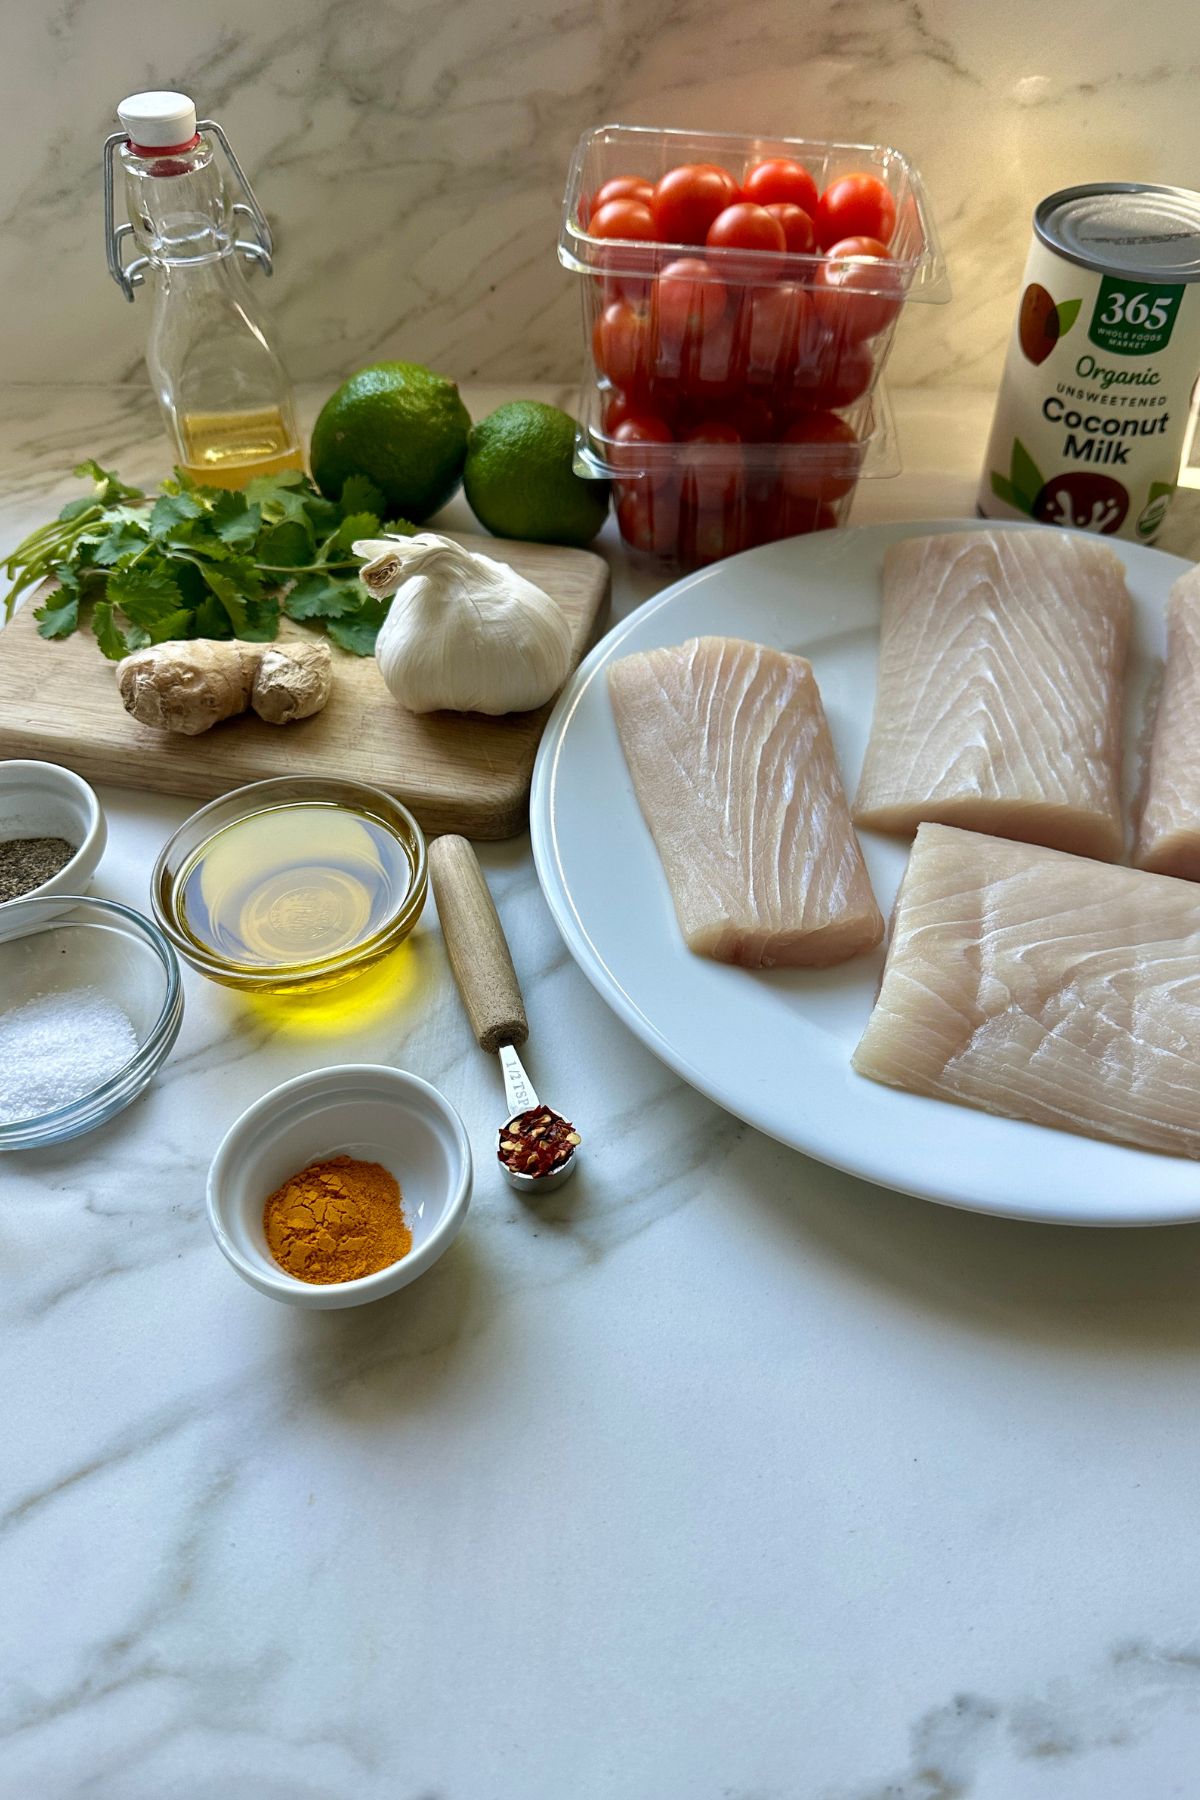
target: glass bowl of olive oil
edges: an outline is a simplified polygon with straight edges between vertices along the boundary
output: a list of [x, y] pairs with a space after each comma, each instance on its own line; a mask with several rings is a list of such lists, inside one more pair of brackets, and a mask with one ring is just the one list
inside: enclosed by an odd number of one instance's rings
[[423, 908], [427, 887], [425, 840], [412, 813], [383, 790], [353, 781], [287, 777], [246, 785], [196, 811], [170, 838], [159, 855], [151, 881], [154, 916], [178, 952], [195, 970], [226, 986], [273, 994], [312, 992], [360, 974], [394, 950], [411, 933]]

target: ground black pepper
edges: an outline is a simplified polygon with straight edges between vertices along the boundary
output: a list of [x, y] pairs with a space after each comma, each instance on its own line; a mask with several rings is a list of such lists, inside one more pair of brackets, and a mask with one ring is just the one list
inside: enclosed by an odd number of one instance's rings
[[32, 837], [12, 839], [0, 842], [0, 904], [28, 893], [58, 873], [76, 853], [76, 847], [59, 837]]

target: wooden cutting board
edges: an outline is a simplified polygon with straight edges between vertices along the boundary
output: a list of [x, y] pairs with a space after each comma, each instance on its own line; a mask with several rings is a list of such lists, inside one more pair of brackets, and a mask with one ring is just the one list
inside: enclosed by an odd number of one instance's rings
[[[483, 840], [508, 837], [525, 829], [534, 758], [550, 707], [519, 715], [409, 714], [391, 698], [372, 658], [356, 658], [334, 648], [334, 689], [326, 709], [310, 720], [274, 727], [247, 713], [191, 739], [140, 725], [125, 713], [116, 690], [113, 664], [103, 659], [89, 630], [56, 642], [40, 639], [32, 613], [43, 595], [32, 597], [0, 634], [0, 757], [27, 757], [63, 763], [89, 780], [210, 799], [248, 782], [285, 775], [341, 776], [376, 784], [404, 801], [430, 835], [451, 831]], [[572, 625], [572, 670], [593, 639], [609, 593], [609, 570], [602, 558], [587, 551], [454, 533], [458, 542], [509, 564], [561, 603]], [[285, 620], [281, 637], [313, 635]]]

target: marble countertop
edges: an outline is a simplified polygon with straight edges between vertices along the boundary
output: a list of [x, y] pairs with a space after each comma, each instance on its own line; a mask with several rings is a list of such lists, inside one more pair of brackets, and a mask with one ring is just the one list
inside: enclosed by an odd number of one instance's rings
[[[533, 1209], [481, 1171], [466, 1230], [430, 1275], [389, 1301], [339, 1314], [293, 1312], [242, 1285], [210, 1241], [203, 1180], [215, 1142], [246, 1104], [289, 1075], [337, 1059], [393, 1060], [442, 1086], [482, 1144], [502, 1106], [498, 1069], [475, 1048], [447, 970], [432, 905], [407, 954], [408, 979], [348, 1025], [301, 1007], [271, 1011], [186, 974], [187, 1012], [177, 1049], [150, 1092], [110, 1126], [72, 1144], [0, 1160], [5, 1452], [0, 1462], [0, 1798], [8, 1800], [725, 1800], [1122, 1800], [1192, 1794], [1200, 1742], [1196, 1396], [1200, 1365], [1200, 1228], [1100, 1233], [1002, 1223], [883, 1192], [757, 1136], [679, 1083], [617, 1024], [567, 957], [540, 899], [525, 839], [481, 851], [527, 992], [534, 1077], [584, 1126], [588, 1156], [577, 1180]], [[44, 517], [69, 489], [58, 473], [86, 453], [148, 477], [161, 461], [141, 390], [15, 388], [0, 413], [6, 542]], [[904, 476], [860, 490], [858, 520], [968, 512], [990, 413], [989, 394], [898, 394]], [[189, 803], [107, 789], [110, 841], [95, 891], [144, 907], [150, 860]], [[617, 614], [646, 595], [610, 538]], [[1194, 514], [1183, 508], [1168, 547], [1200, 545]]]

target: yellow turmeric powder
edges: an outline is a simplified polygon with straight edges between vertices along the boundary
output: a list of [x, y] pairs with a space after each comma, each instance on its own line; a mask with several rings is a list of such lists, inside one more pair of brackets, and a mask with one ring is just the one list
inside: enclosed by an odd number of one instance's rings
[[356, 1160], [344, 1154], [310, 1165], [288, 1179], [265, 1203], [263, 1219], [268, 1248], [286, 1273], [315, 1285], [351, 1281], [388, 1267], [410, 1251], [413, 1238], [403, 1216], [399, 1184], [383, 1165]]

